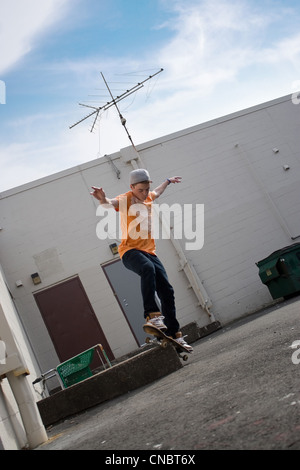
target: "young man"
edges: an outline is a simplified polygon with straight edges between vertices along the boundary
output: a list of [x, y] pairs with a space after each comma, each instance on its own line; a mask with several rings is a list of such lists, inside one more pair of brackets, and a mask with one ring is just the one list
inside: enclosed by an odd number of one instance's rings
[[[192, 351], [192, 347], [188, 345], [179, 329], [179, 324], [176, 318], [176, 312], [173, 288], [169, 282], [165, 269], [155, 252], [156, 248], [151, 228], [152, 204], [165, 190], [170, 183], [181, 183], [181, 177], [176, 176], [169, 178], [158, 186], [154, 191], [150, 191], [150, 177], [148, 171], [144, 169], [138, 169], [130, 172], [130, 186], [131, 190], [112, 199], [107, 198], [103, 188], [92, 187], [93, 191], [91, 194], [102, 204], [111, 207], [120, 212], [121, 219], [122, 239], [118, 249], [120, 256], [125, 267], [137, 273], [141, 279], [141, 289], [144, 307], [144, 316], [147, 324], [151, 324], [164, 331], [166, 335], [170, 336]], [[156, 292], [160, 300], [161, 306], [161, 312], [159, 312], [155, 298]]]

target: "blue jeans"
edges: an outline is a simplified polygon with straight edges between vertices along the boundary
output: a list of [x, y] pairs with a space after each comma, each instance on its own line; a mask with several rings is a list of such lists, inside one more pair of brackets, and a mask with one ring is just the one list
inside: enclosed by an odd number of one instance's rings
[[173, 337], [179, 330], [179, 324], [176, 318], [176, 313], [174, 291], [168, 280], [167, 274], [164, 267], [158, 257], [154, 255], [134, 249], [128, 251], [123, 255], [122, 260], [125, 267], [139, 275], [141, 279], [141, 291], [143, 299], [144, 309], [144, 317], [146, 318], [150, 313], [159, 311], [155, 298], [155, 293], [157, 293], [161, 303], [161, 314], [165, 317], [164, 322], [168, 329], [167, 328], [166, 334]]

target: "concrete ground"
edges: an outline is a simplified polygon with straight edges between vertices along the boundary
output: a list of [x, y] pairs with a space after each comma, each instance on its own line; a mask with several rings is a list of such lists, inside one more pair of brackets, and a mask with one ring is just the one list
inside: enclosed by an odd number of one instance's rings
[[119, 451], [144, 450], [152, 452], [167, 451], [174, 454], [180, 450], [191, 456], [196, 450], [209, 450], [300, 449], [300, 362], [300, 345], [292, 348], [293, 343], [300, 340], [300, 302], [299, 298], [283, 302], [222, 329], [194, 343], [194, 352], [179, 370], [137, 390], [94, 407], [61, 423], [52, 426], [47, 430], [49, 441], [36, 449], [41, 450], [88, 450]]

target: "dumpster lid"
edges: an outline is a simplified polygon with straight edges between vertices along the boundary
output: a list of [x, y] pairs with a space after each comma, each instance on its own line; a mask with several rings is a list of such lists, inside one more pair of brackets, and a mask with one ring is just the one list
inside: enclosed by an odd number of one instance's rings
[[296, 249], [300, 249], [300, 243], [297, 243], [287, 246], [275, 251], [263, 260], [258, 263], [260, 263], [270, 258], [277, 257], [277, 258], [281, 256], [284, 253], [296, 250]]

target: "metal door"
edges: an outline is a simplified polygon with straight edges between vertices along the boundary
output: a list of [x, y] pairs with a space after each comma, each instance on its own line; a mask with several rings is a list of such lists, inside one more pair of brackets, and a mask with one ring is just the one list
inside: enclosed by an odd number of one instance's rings
[[[115, 359], [98, 321], [79, 277], [75, 277], [68, 280], [38, 292], [34, 293], [34, 296], [60, 361], [63, 362], [68, 359], [97, 344], [101, 344], [110, 359]], [[92, 368], [96, 368], [101, 364], [99, 359], [92, 362]]]
[[102, 266], [105, 274], [124, 314], [130, 328], [139, 346], [145, 343], [145, 334], [142, 327], [144, 323], [143, 311], [144, 313], [143, 302], [140, 287], [140, 277], [133, 272], [125, 268], [121, 260], [118, 260]]

